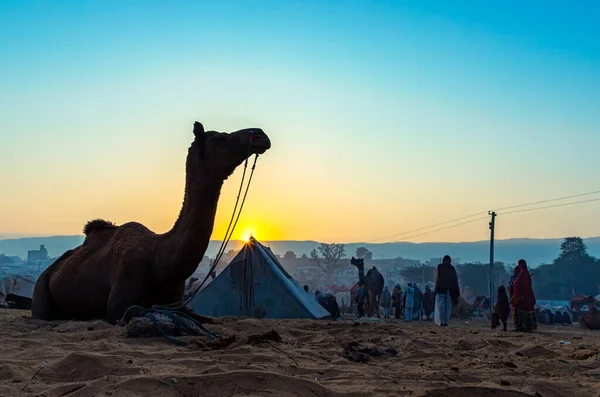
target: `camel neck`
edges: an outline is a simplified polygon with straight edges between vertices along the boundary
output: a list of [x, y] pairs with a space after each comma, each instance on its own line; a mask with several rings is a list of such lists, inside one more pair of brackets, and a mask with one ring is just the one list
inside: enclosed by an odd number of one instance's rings
[[223, 182], [210, 174], [200, 173], [194, 175], [189, 173], [186, 177], [186, 185], [183, 205], [178, 218], [171, 230], [162, 236], [162, 240], [157, 255], [157, 268], [162, 279], [166, 278], [176, 281], [183, 281], [193, 274], [206, 252], [213, 230], [218, 201]]
[[365, 276], [364, 269], [365, 268], [359, 268], [358, 273], [359, 275], [359, 279], [360, 281], [364, 281]]

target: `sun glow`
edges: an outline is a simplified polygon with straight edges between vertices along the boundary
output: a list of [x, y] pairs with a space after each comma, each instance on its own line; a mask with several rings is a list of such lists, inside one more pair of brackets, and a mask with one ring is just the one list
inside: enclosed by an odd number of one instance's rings
[[250, 241], [251, 237], [255, 236], [252, 230], [244, 230], [244, 231], [241, 235], [242, 240], [246, 242], [246, 243]]
[[241, 220], [236, 229], [233, 235], [233, 240], [248, 242], [251, 237], [265, 241], [281, 240], [282, 236], [278, 228], [274, 226], [270, 223], [266, 222], [261, 219], [254, 219], [249, 216], [247, 220]]

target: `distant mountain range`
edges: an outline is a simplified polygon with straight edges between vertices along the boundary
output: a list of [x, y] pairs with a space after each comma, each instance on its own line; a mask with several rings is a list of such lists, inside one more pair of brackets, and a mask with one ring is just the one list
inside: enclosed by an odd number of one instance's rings
[[[484, 241], [471, 242], [449, 243], [416, 243], [402, 242], [377, 244], [351, 243], [346, 244], [346, 253], [348, 258], [352, 256], [358, 247], [364, 247], [373, 252], [373, 259], [400, 257], [428, 261], [432, 258], [439, 258], [447, 254], [455, 258], [460, 258], [460, 262], [489, 262], [489, 241]], [[524, 258], [532, 265], [551, 262], [558, 256], [562, 239], [509, 239], [496, 241], [495, 248], [495, 260], [507, 263], [515, 263], [519, 258]], [[26, 259], [28, 250], [38, 249], [40, 245], [45, 245], [51, 257], [58, 257], [65, 251], [80, 245], [85, 237], [81, 235], [69, 236], [33, 237], [0, 240], [0, 253], [11, 256], [19, 256]], [[260, 241], [265, 245], [270, 246], [275, 253], [282, 255], [289, 251], [293, 251], [298, 257], [309, 252], [320, 244], [315, 241], [281, 241]], [[596, 257], [600, 256], [600, 236], [584, 239], [590, 254]], [[222, 241], [211, 241], [208, 248], [206, 255], [214, 257]], [[231, 241], [227, 249], [239, 250], [244, 243], [241, 241]]]

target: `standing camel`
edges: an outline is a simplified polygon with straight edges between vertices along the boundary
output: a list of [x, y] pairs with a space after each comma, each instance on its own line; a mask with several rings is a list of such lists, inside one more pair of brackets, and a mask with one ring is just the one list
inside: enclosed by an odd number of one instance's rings
[[367, 305], [367, 316], [370, 317], [373, 315], [373, 311], [375, 310], [378, 318], [380, 318], [379, 307], [384, 286], [384, 279], [383, 277], [374, 266], [369, 270], [365, 277], [364, 270], [364, 259], [357, 259], [352, 256], [351, 264], [358, 268], [359, 281], [363, 281], [366, 294], [368, 300]]
[[[195, 122], [193, 131], [195, 138], [188, 151], [186, 163], [185, 191], [182, 209], [172, 229], [164, 234], [156, 234], [140, 223], [130, 222], [119, 226], [103, 220], [94, 220], [87, 223], [84, 228], [85, 239], [82, 245], [66, 252], [41, 274], [35, 286], [32, 301], [32, 316], [37, 319], [48, 320], [76, 319], [81, 320], [104, 318], [113, 323], [121, 319], [126, 310], [132, 306], [150, 307], [154, 305], [168, 305], [183, 299], [186, 279], [192, 275], [205, 254], [213, 229], [218, 200], [223, 183], [251, 154], [262, 154], [271, 147], [270, 140], [261, 129], [246, 129], [231, 133], [205, 132], [202, 124]], [[190, 314], [196, 314], [189, 309], [184, 308]]]

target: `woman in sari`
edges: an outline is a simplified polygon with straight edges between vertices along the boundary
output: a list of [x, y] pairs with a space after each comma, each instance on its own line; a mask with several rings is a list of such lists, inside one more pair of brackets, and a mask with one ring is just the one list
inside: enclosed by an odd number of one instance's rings
[[535, 325], [535, 321], [534, 312], [536, 301], [532, 286], [531, 277], [525, 260], [522, 259], [518, 261], [519, 272], [514, 282], [513, 292], [511, 300], [511, 304], [515, 313], [514, 317], [516, 318], [516, 330], [524, 332], [532, 332]]
[[[514, 283], [520, 272], [520, 269], [518, 265], [513, 269], [513, 271], [509, 281], [508, 286], [509, 298], [511, 302], [514, 296]], [[513, 308], [512, 312], [512, 316], [513, 324], [516, 330], [517, 325], [517, 321], [516, 312]]]

